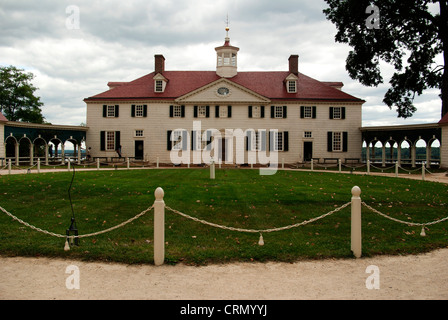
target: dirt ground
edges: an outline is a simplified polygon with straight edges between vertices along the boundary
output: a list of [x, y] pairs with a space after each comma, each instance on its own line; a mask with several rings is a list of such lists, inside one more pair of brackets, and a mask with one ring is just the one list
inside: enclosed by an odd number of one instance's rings
[[[200, 267], [180, 265], [173, 266], [135, 265], [126, 265], [107, 263], [96, 263], [44, 258], [0, 257], [0, 299], [25, 300], [39, 299], [48, 300], [126, 300], [130, 299], [135, 300], [325, 300], [444, 300], [448, 299], [448, 249], [442, 249], [425, 254], [398, 257], [384, 256], [344, 260], [304, 261], [293, 263], [242, 263], [204, 266]], [[71, 266], [75, 266], [79, 272], [79, 289], [73, 289], [75, 273]], [[368, 269], [372, 265], [376, 269]]]
[[[244, 300], [319, 300], [323, 299], [362, 300], [405, 300], [409, 299], [428, 300], [448, 300], [448, 247], [425, 254], [405, 256], [383, 256], [368, 258], [341, 260], [301, 261], [294, 263], [242, 263], [204, 266], [200, 267], [180, 265], [173, 266], [129, 265], [106, 263], [98, 263], [42, 258], [0, 257], [0, 299], [25, 300], [41, 299], [46, 300], [119, 300]], [[444, 175], [428, 175], [425, 179], [448, 183], [448, 178]], [[79, 279], [79, 288], [69, 289], [76, 284], [74, 278]]]

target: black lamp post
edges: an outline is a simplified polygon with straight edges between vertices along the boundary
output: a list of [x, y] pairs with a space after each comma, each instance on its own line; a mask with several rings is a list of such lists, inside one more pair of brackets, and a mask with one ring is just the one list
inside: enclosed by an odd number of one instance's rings
[[66, 230], [66, 233], [67, 237], [70, 241], [70, 245], [74, 245], [73, 244], [77, 246], [79, 245], [78, 230], [76, 224], [75, 219], [73, 216], [71, 219], [71, 223], [69, 229]]

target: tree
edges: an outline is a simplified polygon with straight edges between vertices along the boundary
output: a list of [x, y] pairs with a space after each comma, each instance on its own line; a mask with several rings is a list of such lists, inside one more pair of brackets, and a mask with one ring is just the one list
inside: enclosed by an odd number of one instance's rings
[[[386, 93], [383, 102], [391, 108], [395, 105], [399, 117], [406, 118], [412, 116], [416, 110], [413, 104], [416, 95], [421, 95], [425, 90], [433, 88], [439, 89], [442, 102], [442, 118], [448, 111], [448, 73], [445, 67], [448, 63], [448, 0], [416, 0], [412, 1], [392, 0], [380, 0], [376, 1], [362, 0], [325, 0], [329, 6], [324, 12], [325, 16], [337, 27], [336, 42], [349, 44], [352, 48], [346, 60], [346, 68], [351, 78], [367, 86], [377, 86], [383, 82], [380, 67], [380, 60], [393, 65], [395, 72], [390, 79], [390, 87]], [[436, 65], [436, 57], [443, 55], [443, 65]], [[436, 9], [437, 13], [430, 13]]]
[[33, 86], [31, 82], [34, 78], [33, 73], [25, 73], [24, 71], [13, 66], [7, 67], [0, 67], [0, 110], [9, 121], [17, 121], [39, 123], [44, 123], [44, 118], [41, 111], [41, 107], [43, 104], [40, 100], [40, 98], [35, 96], [34, 92], [38, 89]]

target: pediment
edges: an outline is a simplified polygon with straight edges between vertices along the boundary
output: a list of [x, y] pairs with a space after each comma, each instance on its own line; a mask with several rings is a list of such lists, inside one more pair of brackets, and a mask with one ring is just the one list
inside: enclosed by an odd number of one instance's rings
[[186, 94], [176, 99], [177, 102], [182, 103], [200, 103], [204, 102], [211, 103], [233, 103], [237, 102], [250, 103], [270, 103], [269, 99], [253, 91], [231, 81], [231, 80], [222, 78], [207, 85]]

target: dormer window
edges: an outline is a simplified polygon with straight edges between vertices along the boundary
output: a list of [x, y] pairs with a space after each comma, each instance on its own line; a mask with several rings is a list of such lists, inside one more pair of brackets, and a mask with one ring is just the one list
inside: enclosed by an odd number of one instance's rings
[[293, 80], [289, 80], [288, 82], [287, 80], [287, 87], [288, 93], [297, 93], [297, 81]]
[[168, 81], [163, 75], [159, 74], [158, 74], [153, 78], [154, 80], [154, 92], [158, 93], [162, 93], [164, 92]]
[[163, 92], [163, 81], [161, 80], [156, 80], [155, 83], [155, 92]]

